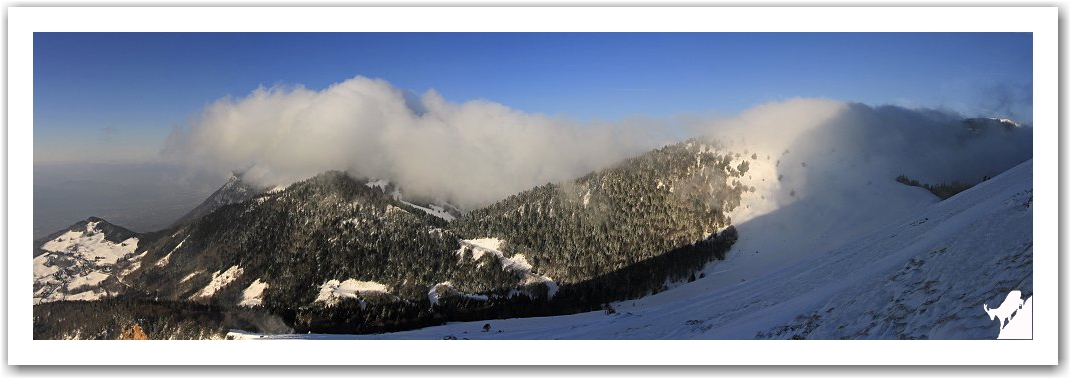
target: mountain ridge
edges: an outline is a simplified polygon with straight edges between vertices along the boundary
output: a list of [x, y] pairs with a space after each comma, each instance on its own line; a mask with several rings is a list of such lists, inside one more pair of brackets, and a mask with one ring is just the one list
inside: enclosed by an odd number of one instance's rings
[[265, 335], [235, 332], [229, 337], [328, 340], [339, 339], [396, 339], [401, 340], [440, 339], [463, 334], [470, 339], [574, 339], [587, 340], [724, 339], [995, 339], [1001, 326], [990, 319], [983, 306], [997, 307], [1010, 290], [1022, 290], [1022, 299], [1032, 295], [1032, 159], [952, 198], [892, 220], [852, 242], [826, 251], [824, 259], [801, 261], [714, 289], [701, 279], [656, 295], [611, 304], [615, 311], [594, 311], [556, 317], [500, 319], [488, 323], [505, 333], [475, 333], [484, 322], [460, 322], [408, 331], [371, 335]]
[[[109, 273], [77, 253], [79, 248], [41, 252], [35, 262], [35, 303], [65, 299], [68, 293], [82, 299], [131, 298], [203, 305], [223, 311], [266, 310], [296, 332], [365, 333], [406, 330], [457, 321], [572, 314], [601, 309], [610, 314], [623, 303], [661, 303], [697, 294], [682, 287], [728, 290], [793, 266], [826, 259], [831, 252], [854, 244], [891, 220], [937, 206], [940, 202], [926, 191], [899, 184], [888, 173], [903, 162], [869, 156], [867, 148], [839, 149], [832, 136], [850, 125], [837, 121], [827, 128], [811, 130], [792, 143], [749, 149], [700, 138], [671, 144], [574, 179], [534, 187], [478, 209], [450, 213], [444, 201], [405, 199], [399, 188], [385, 180], [353, 177], [342, 171], [327, 171], [290, 185], [267, 190], [249, 185], [237, 174], [172, 227], [151, 233], [125, 234], [115, 228], [93, 243], [114, 249], [133, 245], [134, 251], [109, 257]], [[1006, 122], [986, 120], [977, 129], [961, 129], [968, 121], [947, 125], [940, 135], [966, 144], [978, 139], [989, 144], [994, 130], [1016, 133]], [[79, 271], [93, 277], [92, 285], [72, 285], [71, 274], [56, 276], [53, 260], [63, 251], [92, 269]], [[110, 224], [92, 217], [65, 231], [87, 233]], [[788, 335], [769, 326], [762, 335]], [[813, 320], [785, 328], [811, 327]], [[137, 243], [115, 246], [136, 235]], [[58, 241], [46, 237], [38, 246]], [[871, 135], [868, 129], [851, 135]]]
[[248, 200], [268, 190], [268, 188], [249, 183], [243, 179], [244, 172], [236, 171], [231, 174], [226, 183], [210, 195], [202, 202], [197, 206], [172, 223], [171, 227], [181, 226], [203, 217], [226, 205], [237, 203]]
[[[383, 328], [344, 328], [348, 324], [380, 324], [384, 327], [408, 327], [452, 318], [465, 319], [529, 313], [568, 312], [598, 306], [603, 302], [644, 293], [638, 289], [616, 292], [612, 280], [626, 279], [660, 291], [665, 278], [683, 279], [701, 264], [724, 254], [734, 237], [707, 244], [697, 244], [714, 236], [729, 223], [721, 206], [686, 200], [686, 192], [707, 184], [705, 191], [734, 190], [725, 200], [737, 202], [742, 186], [727, 187], [729, 157], [718, 159], [711, 147], [691, 142], [649, 153], [652, 158], [633, 160], [600, 171], [622, 180], [639, 171], [650, 177], [676, 172], [661, 181], [680, 185], [676, 194], [666, 185], [660, 190], [667, 193], [643, 202], [628, 216], [633, 227], [646, 229], [660, 222], [648, 204], [674, 204], [661, 210], [681, 213], [694, 206], [695, 214], [710, 215], [710, 223], [666, 242], [636, 260], [602, 263], [609, 255], [594, 253], [597, 244], [576, 245], [576, 254], [593, 256], [574, 266], [603, 266], [614, 271], [664, 253], [668, 256], [694, 256], [689, 272], [675, 272], [678, 268], [658, 268], [654, 279], [632, 272], [623, 278], [607, 274], [611, 270], [587, 270], [571, 274], [567, 285], [559, 286], [548, 263], [553, 257], [542, 256], [529, 249], [526, 256], [508, 249], [474, 255], [467, 237], [454, 233], [461, 223], [449, 222], [367, 179], [356, 179], [340, 171], [329, 171], [283, 188], [267, 191], [250, 191], [236, 174], [197, 209], [214, 208], [209, 214], [188, 217], [169, 229], [142, 235], [138, 265], [122, 278], [131, 285], [126, 294], [175, 301], [189, 301], [232, 306], [256, 302], [280, 314], [299, 329], [365, 332]], [[386, 295], [346, 294], [348, 300], [320, 302], [324, 288], [342, 286], [347, 281], [358, 287], [382, 287]], [[600, 279], [598, 295], [590, 296], [583, 281]], [[399, 312], [415, 321], [413, 325], [393, 320]], [[597, 194], [587, 198], [593, 209], [605, 196]], [[663, 259], [645, 263], [647, 267], [659, 267]], [[638, 243], [637, 235], [619, 235]], [[620, 187], [615, 198], [626, 199]], [[684, 227], [684, 222], [661, 229]], [[675, 251], [689, 245], [702, 247]], [[433, 317], [424, 317], [430, 307]]]

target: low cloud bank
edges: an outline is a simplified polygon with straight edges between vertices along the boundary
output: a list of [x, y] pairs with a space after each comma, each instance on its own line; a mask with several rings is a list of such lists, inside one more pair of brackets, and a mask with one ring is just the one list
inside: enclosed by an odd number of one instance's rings
[[[405, 92], [382, 80], [355, 77], [320, 91], [296, 87], [259, 88], [243, 98], [220, 100], [208, 106], [196, 121], [173, 132], [162, 155], [195, 171], [223, 174], [233, 170], [246, 170], [246, 178], [260, 185], [285, 185], [331, 169], [345, 170], [356, 177], [387, 178], [402, 186], [409, 194], [439, 198], [472, 209], [535, 186], [575, 178], [593, 170], [680, 139], [668, 122], [651, 120], [597, 124], [583, 124], [566, 119], [522, 112], [491, 101], [448, 102], [432, 89], [421, 95]], [[693, 117], [686, 120], [693, 134], [710, 136], [732, 150], [761, 156], [770, 163], [769, 172], [785, 190], [779, 195], [794, 197], [828, 189], [818, 184], [842, 185], [905, 174], [924, 182], [977, 181], [1032, 157], [1032, 126], [1008, 128], [996, 121], [965, 125], [963, 116], [951, 112], [890, 106], [877, 107], [822, 99], [795, 99], [760, 105], [731, 118]]]
[[930, 184], [958, 182], [974, 184], [1032, 158], [1032, 126], [985, 118], [969, 118], [950, 111], [886, 106], [874, 107], [862, 104], [816, 99], [794, 99], [759, 106], [730, 119], [714, 120], [703, 124], [698, 130], [734, 151], [759, 158], [751, 164], [755, 179], [749, 181], [769, 198], [765, 211], [805, 198], [819, 197], [826, 203], [843, 205], [846, 190], [881, 193], [884, 188], [900, 185], [893, 180], [900, 174]]
[[163, 152], [164, 157], [203, 171], [224, 173], [236, 169], [246, 170], [246, 178], [263, 185], [285, 185], [333, 168], [347, 171], [354, 176], [392, 179], [411, 194], [434, 196], [468, 207], [480, 206], [537, 185], [574, 178], [592, 170], [658, 146], [668, 140], [661, 129], [619, 124], [585, 125], [569, 120], [522, 112], [490, 101], [448, 102], [432, 89], [417, 98], [381, 80], [356, 77], [317, 92], [303, 88], [259, 88], [244, 98], [219, 100], [207, 107], [197, 121], [172, 133]]

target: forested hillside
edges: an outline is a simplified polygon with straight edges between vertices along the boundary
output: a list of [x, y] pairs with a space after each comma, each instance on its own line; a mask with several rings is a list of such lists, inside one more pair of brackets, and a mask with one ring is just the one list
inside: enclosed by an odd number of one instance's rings
[[[399, 307], [422, 308], [430, 284], [447, 280], [456, 260], [457, 239], [444, 229], [445, 221], [398, 202], [378, 190], [340, 172], [329, 172], [295, 184], [286, 189], [263, 194], [247, 201], [222, 207], [197, 221], [169, 232], [145, 246], [148, 253], [140, 270], [128, 278], [151, 296], [175, 300], [188, 300], [226, 305], [263, 305], [293, 321], [300, 313], [328, 307], [344, 309], [352, 302], [369, 311], [367, 304], [374, 301], [376, 313], [361, 315], [374, 320], [398, 318]], [[377, 290], [339, 292], [343, 300], [332, 300], [330, 280], [374, 283], [382, 287]], [[327, 299], [319, 300], [326, 289]]]
[[238, 203], [252, 198], [264, 192], [267, 189], [259, 185], [254, 185], [242, 179], [244, 173], [238, 172], [232, 172], [231, 176], [226, 183], [196, 207], [178, 219], [172, 226], [180, 226], [194, 221], [211, 213], [225, 205]]
[[491, 206], [470, 212], [450, 225], [466, 238], [491, 237], [504, 240], [503, 252], [508, 256], [520, 254], [526, 257], [537, 273], [550, 278], [562, 286], [562, 295], [570, 295], [568, 288], [575, 286], [571, 294], [587, 302], [615, 300], [659, 291], [666, 280], [685, 279], [711, 259], [722, 258], [735, 239], [734, 230], [730, 230], [720, 237], [713, 237], [731, 224], [726, 213], [740, 204], [740, 197], [748, 188], [736, 179], [747, 172], [749, 164], [745, 157], [733, 162], [733, 155], [717, 151], [714, 147], [694, 140], [662, 148], [567, 183], [544, 185], [510, 197]]
[[129, 245], [130, 255], [115, 268], [123, 274], [104, 296], [207, 305], [221, 314], [262, 307], [298, 331], [361, 333], [406, 329], [450, 321], [569, 313], [597, 308], [610, 301], [643, 296], [663, 290], [666, 282], [696, 279], [696, 272], [711, 260], [722, 259], [737, 237], [725, 213], [738, 205], [747, 187], [737, 181], [749, 164], [695, 140], [659, 149], [569, 182], [545, 185], [513, 196], [449, 223], [440, 212], [406, 202], [390, 186], [333, 170], [287, 187], [263, 191], [233, 177], [198, 209], [212, 209], [205, 215], [196, 210], [171, 229], [138, 235], [140, 243]]
[[34, 339], [79, 339], [102, 340], [128, 339], [133, 330], [146, 339], [159, 340], [204, 339], [222, 339], [230, 329], [247, 329], [255, 332], [270, 333], [284, 333], [293, 331], [277, 317], [260, 308], [225, 309], [221, 307], [184, 301], [154, 301], [131, 297], [121, 297], [90, 301], [62, 301], [35, 305], [33, 311], [34, 316], [33, 331]]

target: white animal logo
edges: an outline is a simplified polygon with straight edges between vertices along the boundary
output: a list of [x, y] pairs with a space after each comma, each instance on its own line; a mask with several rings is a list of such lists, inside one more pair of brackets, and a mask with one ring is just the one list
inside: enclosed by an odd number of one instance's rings
[[1007, 296], [998, 308], [990, 309], [988, 308], [987, 303], [983, 305], [985, 311], [989, 316], [991, 320], [999, 319], [1001, 330], [1006, 326], [1017, 311], [1022, 308], [1024, 301], [1021, 297], [1021, 292], [1017, 290], [1012, 290]]

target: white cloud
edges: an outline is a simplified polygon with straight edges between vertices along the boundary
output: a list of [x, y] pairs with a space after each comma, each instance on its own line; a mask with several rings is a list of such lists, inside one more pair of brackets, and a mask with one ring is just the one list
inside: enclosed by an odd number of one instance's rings
[[803, 198], [819, 199], [830, 206], [855, 206], [841, 197], [844, 188], [865, 188], [871, 185], [901, 185], [893, 181], [901, 174], [928, 184], [957, 182], [976, 183], [986, 176], [991, 177], [1032, 157], [1032, 126], [1011, 127], [993, 120], [978, 119], [971, 125], [962, 115], [945, 110], [911, 109], [895, 106], [872, 107], [863, 104], [817, 99], [794, 99], [760, 105], [731, 118], [698, 122], [697, 132], [709, 135], [733, 151], [759, 155], [751, 164], [752, 180], [745, 180], [768, 199], [749, 216], [755, 216]]
[[[483, 205], [538, 185], [566, 180], [678, 139], [665, 120], [631, 120], [609, 123], [583, 124], [562, 118], [526, 113], [485, 99], [454, 104], [432, 90], [418, 96], [402, 91], [387, 82], [358, 76], [317, 92], [300, 87], [258, 88], [244, 98], [225, 98], [208, 106], [196, 122], [171, 134], [163, 155], [201, 171], [225, 173], [235, 169], [247, 169], [246, 178], [267, 185], [285, 185], [331, 169], [345, 170], [358, 177], [387, 178], [401, 185], [409, 194], [435, 196], [469, 208]], [[906, 175], [931, 183], [956, 180], [973, 181], [1009, 167], [1031, 155], [1031, 128], [1016, 134], [993, 132], [973, 138], [961, 124], [962, 116], [953, 112], [888, 106], [876, 107], [823, 99], [794, 99], [760, 105], [731, 118], [699, 117], [677, 118], [677, 122], [690, 124], [695, 135], [710, 135], [732, 148], [768, 156], [783, 163], [774, 169], [801, 195], [815, 190], [813, 182], [851, 176], [863, 177]]]
[[318, 92], [301, 87], [259, 88], [243, 98], [219, 100], [207, 107], [197, 121], [172, 133], [165, 148], [164, 156], [203, 170], [225, 172], [235, 169], [247, 169], [246, 178], [268, 185], [288, 184], [330, 169], [346, 170], [355, 176], [390, 178], [413, 194], [442, 196], [464, 207], [479, 206], [540, 184], [569, 179], [664, 143], [668, 138], [656, 134], [660, 129], [627, 124], [582, 124], [565, 119], [527, 113], [488, 101], [448, 102], [432, 89], [415, 99], [383, 80], [355, 77]]

